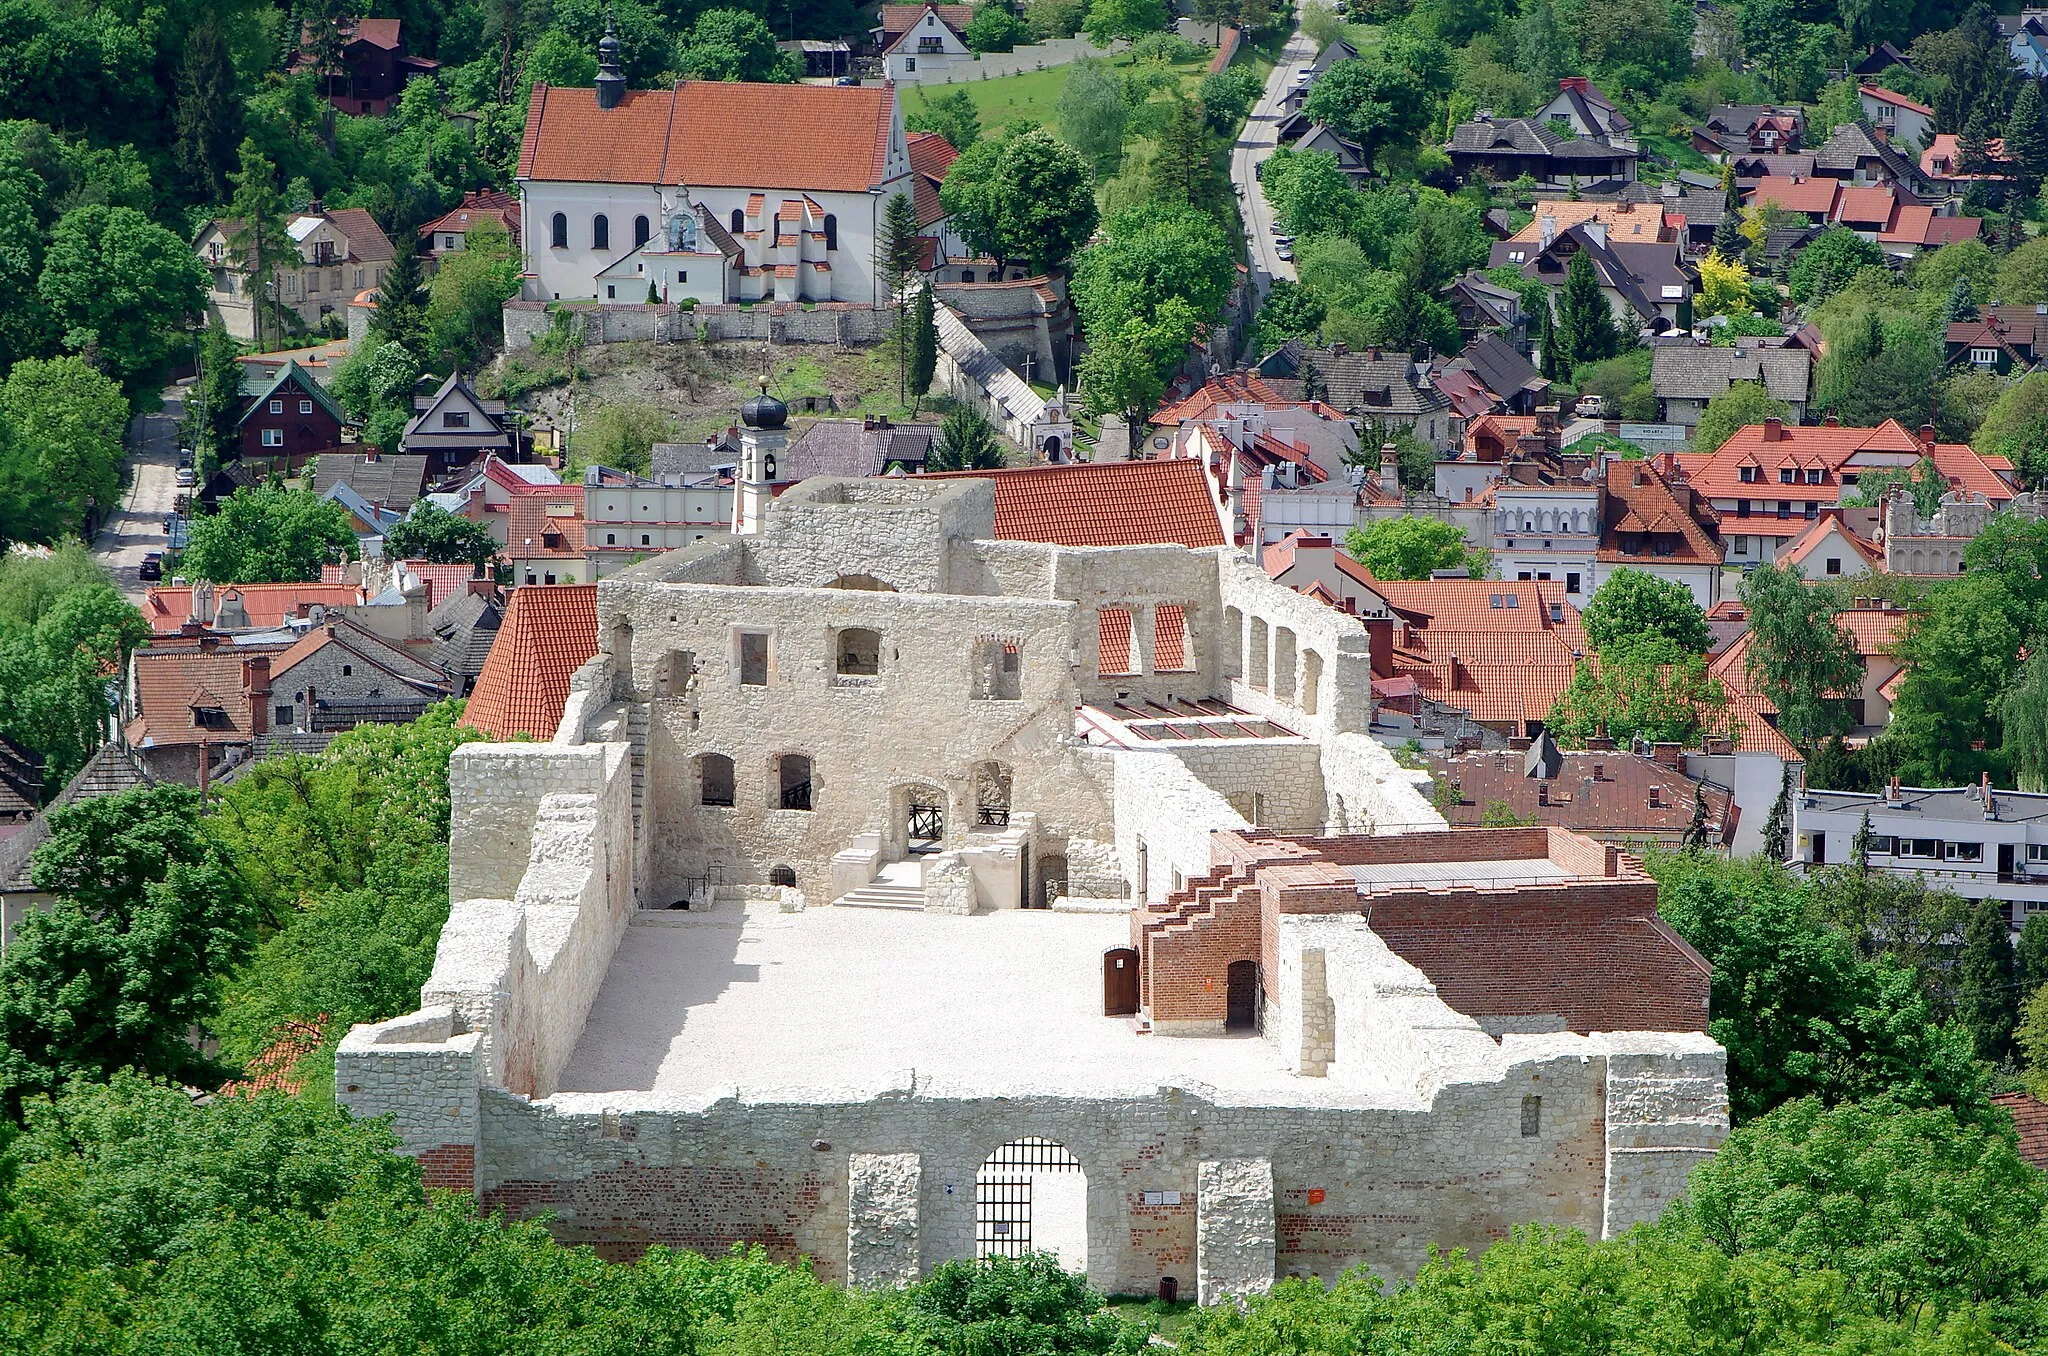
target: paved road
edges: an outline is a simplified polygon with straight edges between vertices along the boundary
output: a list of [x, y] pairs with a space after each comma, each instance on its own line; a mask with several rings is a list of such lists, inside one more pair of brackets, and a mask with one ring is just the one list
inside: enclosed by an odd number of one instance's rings
[[1296, 74], [1313, 61], [1317, 52], [1311, 39], [1297, 27], [1270, 76], [1264, 95], [1250, 114], [1232, 152], [1232, 179], [1242, 190], [1240, 202], [1249, 244], [1253, 281], [1262, 300], [1274, 278], [1296, 279], [1294, 264], [1278, 258], [1272, 235], [1273, 213], [1262, 192], [1256, 176], [1256, 167], [1276, 148], [1282, 101], [1294, 86]]
[[165, 392], [162, 412], [137, 416], [131, 424], [128, 441], [130, 477], [120, 510], [105, 523], [94, 543], [94, 553], [126, 596], [139, 604], [146, 586], [138, 574], [144, 554], [164, 549], [163, 520], [172, 512], [176, 495], [177, 430], [183, 416], [183, 391], [175, 386]]

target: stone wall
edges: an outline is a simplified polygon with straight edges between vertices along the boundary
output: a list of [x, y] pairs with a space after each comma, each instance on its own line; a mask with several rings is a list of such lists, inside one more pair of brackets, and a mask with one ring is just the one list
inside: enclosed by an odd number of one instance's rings
[[666, 303], [602, 304], [598, 302], [554, 302], [515, 300], [504, 303], [503, 320], [506, 352], [514, 353], [530, 345], [552, 328], [554, 310], [574, 315], [585, 345], [631, 342], [742, 341], [856, 345], [876, 344], [885, 336], [891, 318], [888, 309], [854, 302], [722, 304], [685, 308]]

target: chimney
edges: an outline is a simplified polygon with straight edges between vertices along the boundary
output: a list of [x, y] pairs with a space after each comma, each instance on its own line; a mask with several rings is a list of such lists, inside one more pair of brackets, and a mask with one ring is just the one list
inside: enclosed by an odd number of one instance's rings
[[1374, 678], [1390, 678], [1394, 676], [1392, 657], [1394, 645], [1394, 620], [1390, 617], [1369, 617], [1361, 619], [1368, 633], [1371, 672]]
[[1379, 346], [1375, 345], [1369, 348], [1369, 357], [1370, 361], [1377, 362], [1381, 360], [1381, 350]]
[[1783, 424], [1779, 418], [1773, 417], [1765, 419], [1763, 426], [1762, 441], [1772, 443], [1782, 440], [1783, 435]]
[[[1587, 737], [1585, 744], [1586, 750], [1602, 752], [1611, 751], [1615, 748], [1614, 741], [1611, 737], [1604, 735]], [[1595, 776], [1597, 777], [1601, 774], [1596, 770]]]
[[260, 736], [268, 731], [269, 698], [272, 694], [271, 679], [271, 658], [266, 654], [243, 660], [243, 690], [250, 707], [250, 729], [252, 734]]
[[363, 459], [366, 464], [375, 464], [379, 459], [379, 447], [373, 443], [364, 443], [363, 448]]
[[1554, 242], [1557, 232], [1557, 226], [1554, 214], [1544, 214], [1538, 217], [1539, 241], [1541, 248], [1547, 249]]
[[487, 601], [491, 600], [495, 595], [497, 586], [495, 580], [486, 578], [474, 578], [465, 582], [467, 591], [483, 598]]
[[1560, 91], [1575, 90], [1581, 93], [1589, 92], [1589, 78], [1584, 76], [1568, 76], [1560, 79], [1559, 84]]
[[1931, 424], [1923, 424], [1918, 431], [1918, 440], [1923, 454], [1931, 456], [1935, 445], [1935, 427]]
[[1382, 445], [1379, 475], [1379, 485], [1382, 492], [1390, 496], [1397, 497], [1401, 494], [1398, 475], [1398, 451], [1395, 443], [1387, 442]]
[[198, 762], [198, 790], [203, 806], [207, 795], [209, 783], [211, 749], [209, 741], [202, 735], [199, 745]]
[[1653, 744], [1653, 759], [1660, 765], [1674, 769], [1678, 768], [1683, 747], [1682, 743], [1674, 741], [1660, 741]]
[[874, 417], [866, 414], [863, 418], [863, 432], [873, 432], [876, 426]]
[[1608, 228], [1605, 223], [1595, 220], [1589, 220], [1583, 224], [1585, 232], [1594, 242], [1598, 246], [1604, 248], [1608, 243]]
[[1831, 410], [1825, 417], [1823, 421], [1823, 426], [1828, 427], [1840, 427], [1840, 420], [1838, 415]]

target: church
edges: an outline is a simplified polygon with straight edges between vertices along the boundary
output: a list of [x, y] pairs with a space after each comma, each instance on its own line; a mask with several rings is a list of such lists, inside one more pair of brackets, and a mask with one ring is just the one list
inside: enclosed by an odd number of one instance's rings
[[916, 178], [894, 85], [857, 87], [682, 81], [659, 90], [629, 91], [620, 70], [618, 39], [609, 32], [600, 44], [600, 68], [593, 89], [534, 85], [516, 174], [523, 199], [524, 298], [608, 303], [887, 302], [875, 268], [876, 243], [890, 196], [914, 194]]

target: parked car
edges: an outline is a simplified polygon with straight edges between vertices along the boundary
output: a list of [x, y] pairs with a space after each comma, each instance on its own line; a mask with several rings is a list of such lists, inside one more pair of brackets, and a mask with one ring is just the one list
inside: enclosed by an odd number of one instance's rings
[[196, 485], [196, 474], [191, 466], [180, 466], [176, 472], [176, 485], [181, 488], [190, 488]]
[[145, 554], [138, 571], [140, 579], [147, 581], [161, 581], [163, 556], [161, 552], [151, 552]]
[[1575, 414], [1581, 417], [1603, 417], [1606, 411], [1604, 397], [1595, 394], [1580, 397], [1575, 404]]
[[1292, 262], [1294, 257], [1293, 251], [1289, 245], [1281, 244], [1276, 251], [1277, 256], [1281, 261]]

